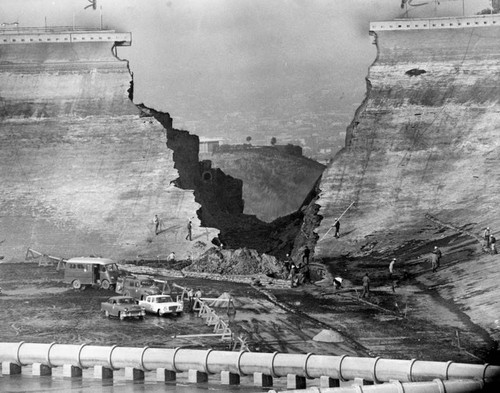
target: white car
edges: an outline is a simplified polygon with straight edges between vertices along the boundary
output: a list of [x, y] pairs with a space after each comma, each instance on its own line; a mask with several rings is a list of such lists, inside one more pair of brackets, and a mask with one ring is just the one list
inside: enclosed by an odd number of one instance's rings
[[158, 316], [162, 316], [167, 314], [180, 315], [183, 311], [183, 303], [176, 301], [174, 301], [170, 295], [149, 295], [145, 299], [138, 302], [139, 305], [145, 308], [146, 312], [157, 314]]

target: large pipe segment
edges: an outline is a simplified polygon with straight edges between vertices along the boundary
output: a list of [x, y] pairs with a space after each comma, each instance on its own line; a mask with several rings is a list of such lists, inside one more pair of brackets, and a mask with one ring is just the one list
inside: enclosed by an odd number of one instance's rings
[[21, 343], [0, 343], [0, 361], [19, 366], [38, 363], [50, 367], [71, 366], [83, 369], [98, 366], [113, 370], [129, 368], [145, 371], [164, 369], [176, 373], [195, 371], [209, 375], [224, 372], [241, 375], [252, 375], [256, 373], [278, 378], [293, 375], [309, 379], [325, 377], [342, 381], [358, 379], [380, 383], [396, 380], [402, 382], [417, 382], [438, 380], [475, 380], [487, 383], [500, 381], [500, 367], [487, 364], [473, 364], [412, 360], [402, 360], [360, 357], [305, 354], [242, 352], [172, 348], [133, 347], [57, 344]]
[[[481, 381], [469, 380], [442, 381], [436, 378], [436, 380], [423, 382], [407, 382], [403, 383], [395, 381], [396, 382], [386, 383], [375, 385], [356, 385], [334, 388], [323, 388], [313, 387], [303, 390], [292, 390], [280, 391], [280, 393], [474, 393], [484, 391], [484, 385]], [[270, 390], [269, 393], [278, 393], [274, 390]]]
[[143, 354], [143, 363], [145, 370], [153, 370], [157, 369], [164, 368], [171, 371], [177, 372], [181, 372], [177, 367], [176, 360], [176, 356], [180, 348], [148, 348]]
[[123, 347], [115, 346], [109, 356], [110, 360], [110, 365], [112, 369], [117, 369], [132, 368], [144, 371], [148, 371], [151, 369], [146, 369], [145, 362], [144, 364], [146, 354], [150, 347], [137, 348], [133, 347]]
[[227, 371], [231, 373], [241, 375], [245, 375], [240, 366], [242, 356], [248, 352], [239, 352], [217, 351], [214, 350], [207, 353], [207, 370], [209, 374], [213, 374], [220, 373], [224, 371]]

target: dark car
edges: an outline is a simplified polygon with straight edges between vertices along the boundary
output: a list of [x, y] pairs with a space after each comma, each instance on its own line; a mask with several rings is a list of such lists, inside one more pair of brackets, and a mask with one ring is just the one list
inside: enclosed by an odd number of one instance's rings
[[146, 296], [162, 294], [160, 288], [155, 284], [154, 280], [147, 276], [137, 275], [128, 275], [130, 276], [120, 277], [119, 276], [116, 287], [116, 292], [122, 294], [126, 296], [130, 296], [136, 299], [144, 300]]
[[110, 298], [105, 302], [101, 303], [101, 311], [104, 311], [106, 317], [114, 316], [119, 318], [122, 320], [126, 318], [136, 318], [143, 319], [145, 315], [145, 308], [138, 305], [135, 299], [129, 296], [115, 296]]

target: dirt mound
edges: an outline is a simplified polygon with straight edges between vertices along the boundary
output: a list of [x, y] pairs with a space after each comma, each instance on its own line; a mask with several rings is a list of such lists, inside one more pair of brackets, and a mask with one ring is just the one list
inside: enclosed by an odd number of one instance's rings
[[226, 250], [213, 247], [200, 256], [193, 264], [184, 270], [199, 272], [233, 275], [241, 275], [264, 274], [273, 277], [284, 277], [286, 273], [283, 265], [273, 256], [265, 254], [259, 254], [256, 250], [244, 248], [233, 250]]
[[314, 336], [312, 340], [320, 342], [336, 343], [345, 341], [341, 334], [335, 331], [331, 330], [325, 330], [327, 329], [323, 330], [315, 336]]

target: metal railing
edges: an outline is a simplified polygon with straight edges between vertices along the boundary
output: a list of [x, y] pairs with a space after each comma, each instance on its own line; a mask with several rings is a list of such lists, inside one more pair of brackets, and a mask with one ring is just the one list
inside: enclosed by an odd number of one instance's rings
[[113, 33], [116, 31], [113, 29], [104, 29], [88, 27], [76, 26], [57, 26], [35, 27], [12, 27], [6, 23], [5, 26], [0, 25], [0, 34], [27, 34], [50, 33], [56, 33], [79, 32], [83, 33], [90, 32], [109, 32]]

